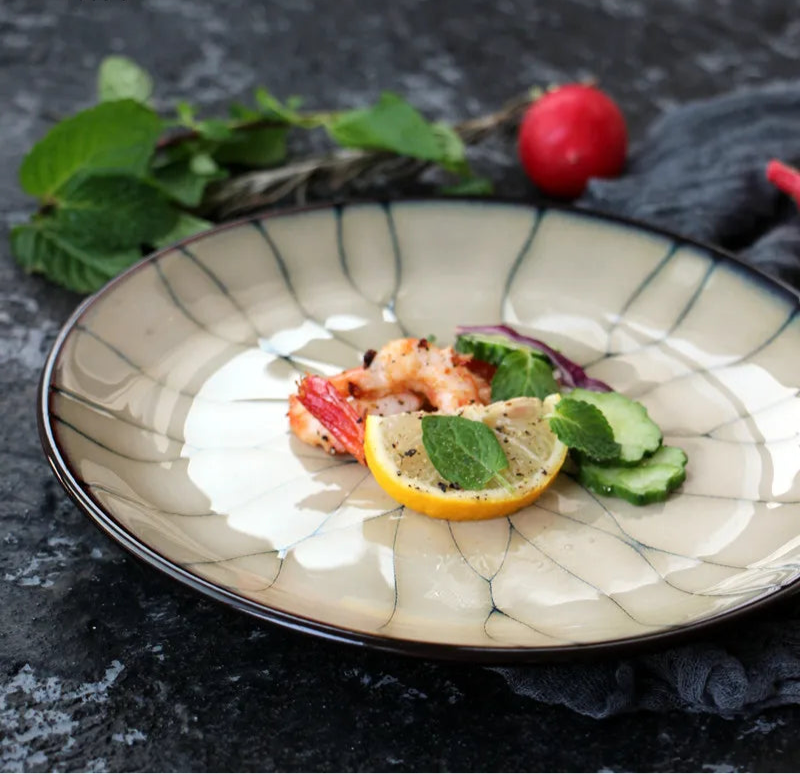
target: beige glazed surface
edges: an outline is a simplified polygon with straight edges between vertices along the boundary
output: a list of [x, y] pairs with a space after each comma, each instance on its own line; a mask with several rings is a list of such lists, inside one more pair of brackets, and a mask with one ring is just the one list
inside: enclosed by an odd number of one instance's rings
[[[706, 251], [646, 230], [580, 213], [497, 203], [453, 201], [355, 205], [273, 216], [209, 234], [145, 263], [99, 295], [77, 318], [52, 358], [44, 426], [52, 441], [51, 458], [74, 493], [100, 507], [102, 519], [182, 573], [279, 616], [284, 613], [352, 635], [485, 648], [548, 648], [634, 638], [710, 619], [792, 584], [800, 569], [800, 324], [793, 295]], [[591, 494], [564, 474], [536, 504], [509, 518], [477, 523], [448, 523], [405, 511], [383, 493], [363, 466], [297, 444], [287, 432], [286, 399], [303, 371], [330, 373], [359, 364], [362, 352], [400, 335], [434, 335], [449, 344], [456, 325], [500, 322], [546, 340], [618, 390], [643, 402], [669, 442], [684, 448], [691, 459], [686, 484], [665, 503], [642, 508]]]

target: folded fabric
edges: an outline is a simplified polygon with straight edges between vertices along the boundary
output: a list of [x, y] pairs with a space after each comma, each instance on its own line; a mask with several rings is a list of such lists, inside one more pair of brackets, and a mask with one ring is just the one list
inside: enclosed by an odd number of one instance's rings
[[[594, 208], [639, 219], [734, 252], [750, 264], [794, 286], [800, 288], [800, 221], [795, 204], [765, 181], [765, 166], [773, 156], [791, 163], [800, 161], [800, 85], [778, 84], [746, 90], [676, 108], [656, 122], [632, 154], [625, 176], [613, 181], [592, 181], [581, 203]], [[564, 705], [596, 719], [634, 710], [681, 710], [729, 715], [785, 704], [800, 703], [800, 607], [780, 608], [775, 619], [750, 620], [746, 626], [676, 648], [640, 656], [583, 663], [496, 668], [516, 693], [547, 703]]]

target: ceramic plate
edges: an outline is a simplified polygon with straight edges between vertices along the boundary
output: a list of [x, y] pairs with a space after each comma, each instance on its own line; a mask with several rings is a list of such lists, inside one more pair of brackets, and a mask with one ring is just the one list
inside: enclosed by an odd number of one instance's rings
[[[797, 295], [717, 252], [642, 226], [581, 211], [486, 201], [427, 200], [293, 210], [220, 228], [142, 261], [79, 308], [59, 337], [44, 372], [40, 407], [43, 442], [57, 477], [96, 523], [133, 553], [198, 590], [265, 619], [333, 638], [422, 655], [493, 660], [526, 659], [659, 641], [738, 614], [793, 587], [800, 571], [800, 323]], [[670, 442], [685, 448], [691, 460], [686, 484], [666, 502], [642, 508], [592, 494], [565, 475], [535, 505], [509, 518], [476, 523], [449, 523], [405, 510], [380, 491], [365, 467], [297, 443], [287, 431], [287, 396], [306, 369], [329, 373], [359, 364], [363, 352], [394, 337], [435, 335], [440, 343], [452, 342], [455, 325], [503, 322], [550, 342], [617, 389], [643, 402]]]

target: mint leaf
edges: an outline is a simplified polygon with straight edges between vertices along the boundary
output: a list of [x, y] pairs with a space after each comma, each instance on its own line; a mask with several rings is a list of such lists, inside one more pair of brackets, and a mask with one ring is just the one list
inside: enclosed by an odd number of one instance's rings
[[78, 245], [67, 236], [61, 233], [51, 221], [43, 219], [34, 223], [17, 226], [11, 232], [12, 251], [18, 263], [29, 272], [43, 274], [49, 279], [69, 289], [79, 293], [93, 292], [141, 258], [141, 252], [137, 249], [108, 252], [94, 250]]
[[98, 80], [97, 84], [98, 98], [101, 102], [131, 99], [144, 104], [150, 99], [153, 89], [153, 81], [147, 71], [128, 58], [121, 56], [112, 55], [103, 59], [98, 72]]
[[193, 128], [203, 138], [216, 141], [223, 141], [232, 137], [234, 132], [233, 128], [225, 120], [215, 119], [205, 119], [194, 123]]
[[494, 432], [486, 424], [457, 416], [429, 415], [422, 418], [422, 442], [432, 463], [442, 478], [465, 489], [481, 489], [500, 471], [508, 466], [508, 460]]
[[216, 174], [220, 169], [210, 153], [204, 152], [198, 152], [191, 156], [189, 162], [189, 166], [192, 173], [201, 176], [208, 176]]
[[343, 146], [387, 151], [439, 163], [450, 169], [460, 168], [464, 161], [464, 148], [458, 136], [450, 129], [440, 124], [431, 124], [409, 103], [396, 94], [386, 92], [382, 95], [378, 103], [372, 107], [344, 112], [334, 117], [327, 125], [327, 129], [332, 138]]
[[553, 415], [549, 419], [550, 428], [563, 443], [570, 448], [578, 451], [597, 461], [611, 461], [619, 458], [621, 447], [615, 440], [611, 427], [602, 412], [596, 407], [586, 402], [569, 398], [562, 398], [555, 407]]
[[231, 118], [241, 122], [253, 122], [263, 118], [264, 117], [262, 113], [252, 108], [241, 103], [233, 103], [228, 107], [228, 112]]
[[180, 101], [176, 106], [177, 121], [172, 123], [192, 130], [202, 139], [218, 142], [228, 140], [234, 133], [234, 129], [228, 121], [214, 118], [201, 120], [196, 118], [196, 108], [186, 101]]
[[36, 144], [23, 161], [20, 171], [20, 185], [29, 194], [42, 198], [52, 197], [76, 172], [102, 169], [128, 173], [140, 176], [144, 174], [157, 142], [161, 128], [161, 121], [152, 110], [130, 99], [106, 102], [84, 111], [59, 123], [41, 140]]
[[261, 117], [285, 123], [289, 125], [307, 125], [309, 120], [296, 112], [296, 107], [300, 106], [297, 98], [291, 98], [284, 104], [262, 86], [255, 90], [255, 96], [256, 102], [261, 111]]
[[438, 122], [430, 125], [440, 145], [441, 157], [437, 160], [440, 165], [452, 172], [469, 177], [471, 173], [466, 157], [465, 145], [459, 135], [448, 125]]
[[551, 394], [559, 392], [559, 387], [553, 375], [552, 366], [525, 350], [518, 350], [510, 352], [504, 356], [494, 375], [491, 384], [491, 397], [493, 402], [508, 400], [517, 397], [534, 397], [542, 399]]
[[197, 164], [192, 163], [192, 157], [188, 155], [184, 157], [154, 169], [152, 175], [152, 182], [174, 200], [187, 207], [196, 207], [201, 203], [206, 186], [212, 181], [227, 178], [228, 172], [213, 165], [215, 170], [207, 174], [200, 174], [195, 171]]
[[178, 123], [187, 127], [193, 128], [195, 123], [195, 116], [196, 110], [191, 104], [185, 101], [179, 101], [176, 105], [175, 109], [178, 119]]
[[458, 183], [448, 186], [444, 186], [439, 189], [442, 194], [457, 196], [476, 196], [489, 195], [493, 193], [493, 184], [489, 179], [480, 177], [470, 177]]
[[77, 244], [93, 249], [111, 251], [134, 247], [151, 242], [168, 231], [176, 224], [177, 212], [164, 195], [154, 187], [133, 177], [123, 175], [81, 174], [74, 177], [60, 191], [61, 200], [55, 212], [54, 221], [59, 233]]
[[578, 387], [569, 394], [572, 399], [580, 400], [595, 406], [601, 411], [611, 427], [614, 438], [621, 446], [619, 461], [624, 464], [635, 464], [644, 457], [656, 451], [662, 443], [662, 433], [657, 424], [650, 419], [646, 408], [640, 403], [618, 392], [595, 392]]
[[221, 163], [255, 167], [268, 167], [277, 165], [285, 160], [287, 153], [286, 136], [288, 131], [282, 127], [267, 127], [259, 129], [240, 130], [228, 141], [221, 145], [214, 155], [215, 159]]
[[175, 224], [172, 229], [152, 242], [153, 247], [160, 249], [213, 227], [213, 223], [182, 212], [178, 217]]

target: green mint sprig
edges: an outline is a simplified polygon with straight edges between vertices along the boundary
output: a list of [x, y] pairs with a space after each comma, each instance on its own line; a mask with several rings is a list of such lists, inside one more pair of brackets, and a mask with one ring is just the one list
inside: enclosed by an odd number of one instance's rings
[[433, 465], [442, 478], [467, 490], [481, 490], [492, 478], [496, 478], [506, 487], [508, 483], [498, 474], [508, 466], [508, 460], [494, 432], [482, 422], [451, 415], [428, 415], [421, 419], [423, 445]]
[[529, 351], [520, 349], [510, 352], [504, 356], [492, 379], [491, 386], [491, 401], [503, 401], [518, 397], [536, 397], [542, 400], [549, 395], [559, 392], [559, 386], [553, 374], [553, 369], [551, 365]]
[[[452, 127], [426, 119], [411, 104], [396, 94], [384, 93], [375, 105], [345, 111], [301, 112], [297, 97], [282, 102], [263, 88], [255, 91], [253, 106], [232, 104], [227, 118], [201, 118], [189, 103], [176, 104], [173, 117], [160, 117], [151, 106], [153, 80], [147, 72], [126, 57], [110, 56], [103, 60], [98, 73], [97, 92], [99, 103], [56, 124], [23, 159], [19, 177], [22, 189], [38, 200], [38, 210], [29, 221], [12, 229], [11, 248], [20, 266], [80, 293], [93, 292], [148, 251], [208, 228], [211, 224], [204, 216], [210, 186], [244, 170], [276, 170], [285, 166], [288, 178], [308, 179], [308, 164], [295, 173], [287, 147], [290, 130], [324, 130], [333, 146], [386, 156], [407, 157], [421, 166], [436, 165], [456, 176], [460, 193], [485, 193], [488, 182], [474, 176], [467, 161], [464, 140]], [[487, 131], [479, 119], [469, 135], [479, 138]], [[503, 119], [492, 115], [487, 125], [498, 125], [515, 114], [510, 111]]]
[[610, 461], [618, 458], [621, 450], [620, 446], [614, 439], [612, 428], [603, 414], [598, 408], [586, 402], [565, 397], [558, 402], [549, 421], [550, 428], [561, 441], [569, 448], [580, 452], [597, 461]]

